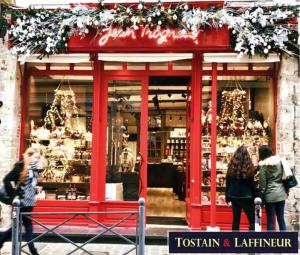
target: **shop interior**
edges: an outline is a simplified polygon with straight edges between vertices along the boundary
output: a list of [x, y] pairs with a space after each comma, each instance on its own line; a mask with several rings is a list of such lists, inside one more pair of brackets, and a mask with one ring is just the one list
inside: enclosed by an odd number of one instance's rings
[[[47, 162], [41, 169], [39, 181], [39, 192], [37, 198], [43, 200], [89, 200], [89, 195], [92, 135], [93, 76], [57, 76], [30, 76], [28, 88], [28, 102], [25, 132], [25, 146], [36, 146], [42, 149]], [[150, 76], [148, 87], [148, 151], [147, 174], [147, 211], [148, 223], [185, 224], [186, 210], [185, 198], [189, 143], [188, 139], [190, 90], [191, 76]], [[229, 160], [237, 147], [243, 144], [247, 145], [253, 161], [257, 161], [257, 147], [262, 144], [273, 144], [274, 116], [274, 92], [271, 78], [252, 76], [218, 76], [217, 91], [217, 205], [225, 205], [225, 177]], [[107, 130], [106, 157], [107, 161], [106, 174], [106, 200], [127, 201], [137, 201], [139, 197], [139, 188], [142, 181], [139, 174], [141, 159], [139, 152], [140, 141], [142, 84], [139, 80], [116, 80], [108, 80]], [[203, 76], [202, 97], [202, 139], [202, 205], [210, 205], [210, 155], [211, 143], [210, 136], [211, 114], [211, 76]], [[257, 67], [269, 71], [272, 65], [266, 64]]]
[[185, 206], [186, 176], [187, 152], [188, 148], [187, 135], [187, 105], [190, 98], [190, 89], [191, 77], [187, 76], [169, 76], [149, 77], [148, 120], [148, 149], [147, 182], [147, 217], [148, 223], [167, 224], [185, 224], [186, 204]]

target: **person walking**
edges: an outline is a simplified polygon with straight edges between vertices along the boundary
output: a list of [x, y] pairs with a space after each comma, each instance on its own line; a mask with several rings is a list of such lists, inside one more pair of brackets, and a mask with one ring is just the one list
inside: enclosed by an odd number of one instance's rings
[[[37, 181], [37, 175], [36, 166], [40, 159], [41, 155], [39, 150], [34, 148], [28, 148], [23, 155], [23, 161], [17, 162], [11, 172], [8, 173], [3, 180], [5, 188], [8, 194], [13, 198], [19, 195], [20, 203], [20, 212], [31, 212], [35, 204], [35, 197]], [[25, 230], [25, 236], [27, 243], [33, 239], [33, 230], [32, 221], [28, 217], [22, 216], [22, 222], [24, 226]], [[0, 232], [0, 250], [5, 242], [11, 238], [12, 232], [12, 228], [10, 228], [4, 232]], [[33, 242], [28, 245], [31, 255], [38, 255], [38, 253]], [[13, 187], [12, 182], [14, 185]]]
[[285, 201], [287, 197], [287, 193], [282, 180], [283, 176], [283, 170], [281, 160], [279, 156], [273, 154], [272, 149], [268, 146], [264, 145], [259, 148], [259, 188], [262, 198], [265, 203], [265, 205], [267, 216], [267, 230], [274, 230], [274, 218], [276, 213], [277, 220], [279, 227], [279, 229], [283, 231], [286, 230], [286, 226], [284, 218], [284, 213]]
[[242, 210], [244, 211], [247, 217], [249, 224], [249, 230], [255, 230], [255, 214], [254, 199], [257, 194], [256, 185], [254, 181], [255, 169], [249, 154], [245, 146], [240, 146], [236, 151], [230, 161], [226, 177], [226, 201], [227, 203], [231, 202], [232, 208], [233, 217], [232, 226], [232, 230], [240, 230], [240, 219]]

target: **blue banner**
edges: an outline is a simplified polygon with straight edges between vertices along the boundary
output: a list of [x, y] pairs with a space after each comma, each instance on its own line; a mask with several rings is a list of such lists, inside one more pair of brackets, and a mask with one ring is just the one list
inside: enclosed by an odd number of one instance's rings
[[298, 253], [298, 232], [169, 232], [169, 253]]

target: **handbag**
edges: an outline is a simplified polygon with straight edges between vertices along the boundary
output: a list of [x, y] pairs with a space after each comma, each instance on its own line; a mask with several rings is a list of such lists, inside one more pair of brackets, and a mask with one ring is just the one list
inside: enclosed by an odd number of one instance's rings
[[[297, 186], [298, 183], [296, 178], [292, 170], [290, 168], [289, 173], [292, 173], [292, 175], [287, 178], [283, 180], [282, 181], [285, 188], [288, 193], [289, 189], [294, 187]], [[283, 175], [285, 172], [284, 166], [281, 160], [281, 164]]]
[[286, 190], [290, 190], [289, 189], [294, 187], [297, 186], [298, 183], [296, 178], [294, 174], [287, 179], [283, 180], [283, 183]]
[[5, 187], [6, 186], [4, 186], [0, 188], [0, 202], [5, 203], [3, 204], [11, 205], [13, 200], [13, 198], [7, 194]]

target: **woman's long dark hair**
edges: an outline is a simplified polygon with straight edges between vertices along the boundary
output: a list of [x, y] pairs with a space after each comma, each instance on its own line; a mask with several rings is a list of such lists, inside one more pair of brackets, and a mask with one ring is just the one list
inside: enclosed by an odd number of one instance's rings
[[240, 146], [236, 151], [231, 159], [230, 164], [229, 162], [227, 174], [228, 175], [237, 179], [246, 179], [254, 176], [255, 174], [255, 169], [249, 154], [246, 147], [244, 146]]
[[261, 161], [269, 157], [273, 156], [273, 152], [271, 148], [270, 147], [266, 145], [262, 145], [259, 149], [259, 160]]

